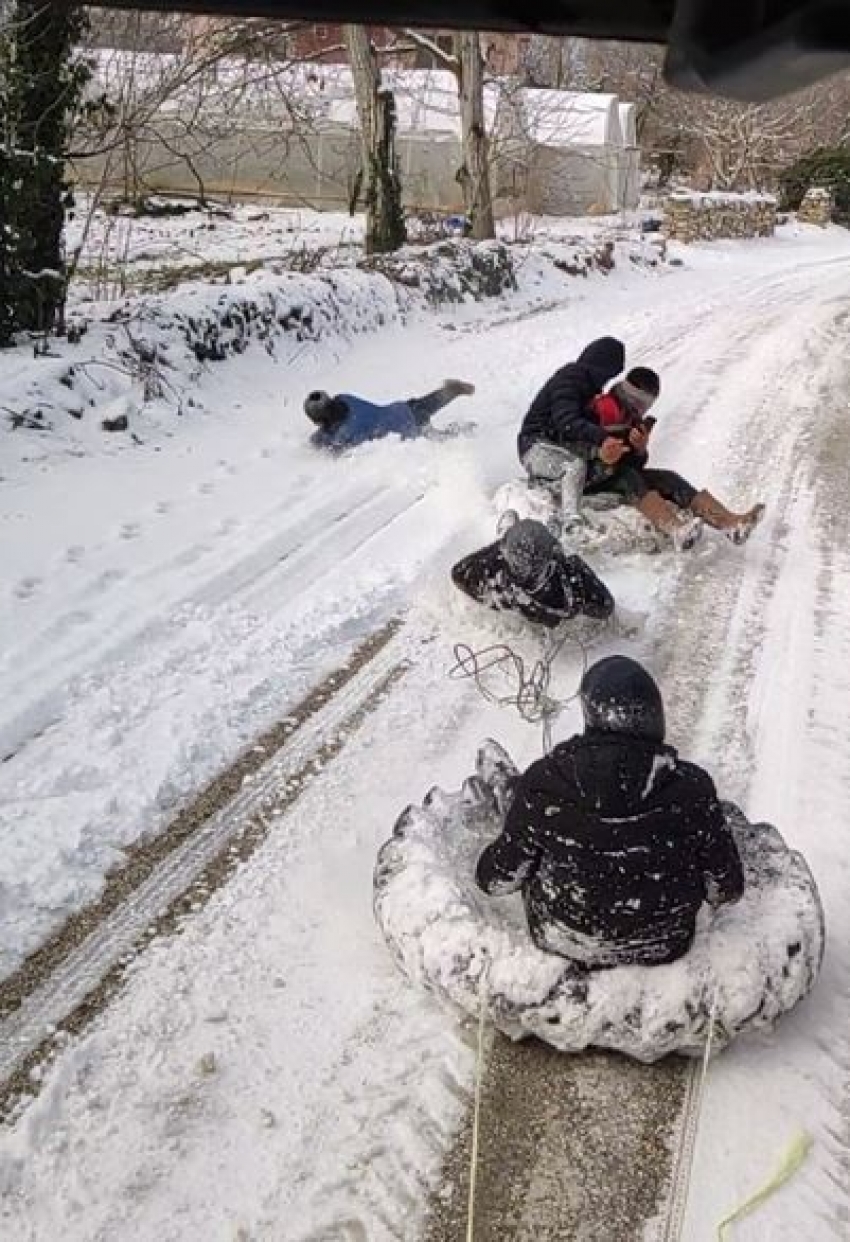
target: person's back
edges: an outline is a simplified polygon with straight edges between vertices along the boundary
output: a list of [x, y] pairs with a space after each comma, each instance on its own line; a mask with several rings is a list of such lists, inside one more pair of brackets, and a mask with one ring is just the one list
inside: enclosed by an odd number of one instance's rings
[[556, 747], [550, 755], [532, 765], [518, 781], [502, 835], [479, 858], [477, 883], [493, 895], [522, 886], [530, 932], [539, 947], [597, 967], [637, 963], [658, 964], [684, 955], [692, 941], [701, 903], [736, 900], [744, 889], [740, 861], [709, 774], [682, 759], [664, 741], [663, 705], [654, 682], [640, 666], [622, 657], [610, 657], [590, 669], [581, 687], [587, 732]]
[[614, 600], [606, 586], [580, 557], [566, 554], [558, 542], [542, 523], [527, 519], [514, 521], [496, 541], [466, 556], [452, 567], [451, 576], [455, 585], [469, 597], [498, 611], [515, 611], [531, 622], [552, 629], [579, 615], [605, 621], [614, 611]]
[[352, 394], [341, 393], [331, 399], [339, 412], [339, 417], [327, 426], [320, 427], [313, 435], [312, 442], [320, 447], [349, 448], [392, 434], [407, 438], [421, 434], [422, 428], [415, 418], [407, 402], [400, 401], [385, 405], [379, 405]]
[[625, 366], [625, 351], [621, 342], [611, 336], [592, 341], [576, 360], [563, 366], [549, 378], [535, 397], [522, 423], [517, 442], [518, 451], [521, 461], [533, 446], [540, 442], [590, 455], [605, 439], [589, 408], [590, 402]]

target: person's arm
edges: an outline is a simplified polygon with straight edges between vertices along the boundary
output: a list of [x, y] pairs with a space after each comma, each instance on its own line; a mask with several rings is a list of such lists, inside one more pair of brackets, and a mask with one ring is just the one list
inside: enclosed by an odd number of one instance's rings
[[655, 419], [649, 416], [636, 422], [629, 434], [629, 443], [632, 449], [632, 453], [639, 465], [643, 466], [647, 464], [649, 455], [648, 450], [649, 439], [652, 429], [655, 424]]
[[535, 803], [534, 793], [529, 790], [526, 777], [519, 780], [501, 835], [484, 849], [479, 858], [476, 870], [477, 886], [490, 895], [499, 896], [517, 891], [534, 872], [539, 862], [539, 849], [536, 845], [532, 828]]
[[703, 779], [696, 810], [701, 822], [700, 833], [700, 854], [707, 902], [713, 906], [736, 902], [743, 896], [745, 882], [741, 859], [730, 828], [727, 823], [712, 780], [706, 773], [700, 773]]
[[598, 421], [588, 405], [585, 386], [580, 377], [568, 366], [553, 377], [550, 396], [552, 423], [561, 444], [572, 448], [589, 458], [595, 456], [607, 437], [607, 433]]

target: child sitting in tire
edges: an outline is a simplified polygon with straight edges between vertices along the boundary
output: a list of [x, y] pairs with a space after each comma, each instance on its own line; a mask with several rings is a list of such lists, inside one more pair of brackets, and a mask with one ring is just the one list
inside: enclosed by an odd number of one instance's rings
[[598, 660], [586, 673], [579, 688], [585, 731], [562, 743], [516, 779], [502, 833], [479, 855], [476, 884], [494, 897], [521, 890], [531, 937], [539, 948], [596, 969], [616, 966], [665, 964], [683, 956], [692, 944], [700, 907], [738, 901], [745, 888], [740, 856], [709, 773], [683, 760], [665, 741], [665, 715], [659, 687], [641, 664], [621, 655]]

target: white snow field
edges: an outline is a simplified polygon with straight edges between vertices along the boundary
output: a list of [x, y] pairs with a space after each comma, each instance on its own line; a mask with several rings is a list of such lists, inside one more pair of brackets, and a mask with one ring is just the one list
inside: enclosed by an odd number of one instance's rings
[[[393, 648], [400, 676], [296, 801], [276, 819], [266, 843], [173, 936], [156, 939], [129, 969], [127, 985], [81, 1036], [62, 1042], [34, 1101], [0, 1132], [0, 1237], [22, 1242], [414, 1240], [473, 1079], [474, 1034], [398, 975], [371, 918], [371, 871], [398, 811], [436, 782], [450, 787], [469, 771], [477, 741], [491, 733], [525, 763], [540, 753], [540, 730], [481, 700], [470, 683], [447, 678], [455, 641], [486, 645], [499, 628], [454, 597], [445, 572], [454, 557], [492, 536], [491, 489], [516, 472], [515, 430], [535, 387], [596, 334], [615, 333], [626, 342], [630, 364], [656, 365], [664, 381], [652, 456], [735, 502], [765, 499], [769, 516], [744, 550], [709, 536], [698, 553], [595, 562], [620, 600], [648, 617], [636, 636], [603, 635], [591, 652], [631, 651], [654, 668], [670, 701], [670, 740], [714, 771], [720, 790], [805, 852], [823, 893], [828, 951], [816, 991], [769, 1039], [736, 1044], [709, 1069], [691, 1190], [686, 1242], [710, 1242], [719, 1221], [762, 1185], [801, 1128], [815, 1140], [806, 1162], [788, 1186], [734, 1228], [735, 1242], [845, 1239], [850, 1232], [850, 867], [846, 845], [850, 795], [850, 502], [848, 498], [850, 233], [786, 227], [771, 241], [708, 244], [681, 251], [681, 269], [616, 271], [561, 287], [562, 304], [533, 307], [522, 294], [303, 349], [280, 364], [258, 347], [202, 371], [196, 409], [155, 423], [142, 444], [80, 432], [77, 441], [23, 429], [5, 436], [0, 475], [0, 740], [0, 975], [8, 975], [76, 910], [94, 899], [128, 846], [166, 826], [186, 800], [388, 619], [406, 616]], [[301, 396], [315, 385], [386, 400], [426, 390], [450, 374], [474, 381], [478, 392], [436, 420], [475, 419], [475, 433], [446, 441], [382, 442], [329, 461], [309, 449]], [[576, 689], [584, 654], [568, 647], [554, 674], [565, 699]], [[556, 739], [578, 725], [572, 703], [555, 724]]]

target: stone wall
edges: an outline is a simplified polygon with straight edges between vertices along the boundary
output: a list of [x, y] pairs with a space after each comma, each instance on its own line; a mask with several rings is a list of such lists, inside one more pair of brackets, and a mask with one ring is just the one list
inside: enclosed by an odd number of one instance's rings
[[688, 191], [676, 191], [668, 197], [665, 203], [664, 231], [668, 239], [686, 243], [725, 238], [747, 238], [773, 236], [777, 221], [777, 200], [771, 195], [752, 193], [745, 194], [703, 193]]
[[833, 206], [831, 192], [826, 188], [810, 187], [806, 192], [799, 208], [797, 215], [799, 222], [814, 224], [823, 227], [831, 223]]

